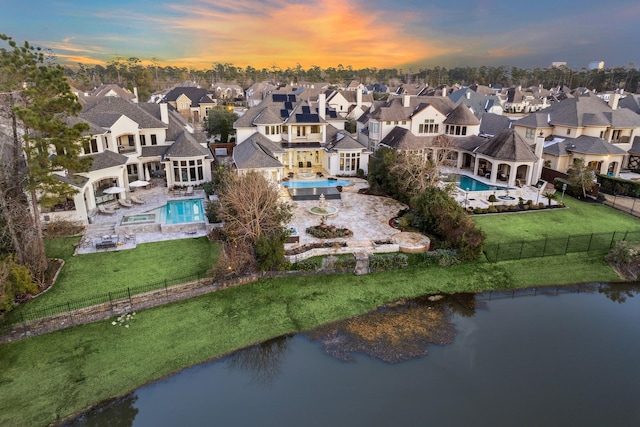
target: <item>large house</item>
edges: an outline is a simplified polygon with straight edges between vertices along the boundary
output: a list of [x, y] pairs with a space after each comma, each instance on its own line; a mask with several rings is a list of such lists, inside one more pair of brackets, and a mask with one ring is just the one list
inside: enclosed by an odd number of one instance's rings
[[293, 91], [289, 90], [273, 91], [258, 105], [249, 109], [234, 123], [237, 144], [233, 152], [233, 162], [239, 174], [245, 173], [251, 170], [261, 172], [271, 180], [278, 181], [292, 173], [299, 173], [309, 174], [326, 173], [330, 175], [355, 176], [359, 170], [367, 172], [369, 150], [344, 130], [345, 119], [339, 116], [335, 110], [327, 107], [325, 93], [318, 94], [317, 101], [304, 99], [304, 89]]
[[597, 173], [618, 176], [621, 169], [628, 166], [634, 137], [640, 136], [640, 115], [627, 108], [618, 108], [618, 95], [612, 96], [608, 103], [597, 97], [589, 95], [566, 99], [550, 106], [543, 111], [534, 113], [514, 122], [514, 128], [528, 143], [534, 144], [537, 139], [544, 139], [543, 158], [548, 167], [565, 173], [579, 157], [587, 164], [595, 168]]
[[54, 217], [87, 224], [100, 204], [112, 204], [116, 198], [127, 198], [126, 191], [116, 194], [105, 191], [110, 187], [118, 187], [128, 191], [130, 182], [137, 180], [149, 180], [155, 177], [164, 179], [169, 187], [184, 187], [198, 185], [211, 180], [211, 164], [213, 157], [207, 147], [206, 135], [197, 131], [179, 114], [165, 103], [158, 104], [152, 103], [135, 104], [120, 98], [107, 98], [85, 107], [76, 119], [88, 124], [90, 128], [83, 146], [84, 155], [94, 158], [89, 172], [79, 173], [64, 171], [57, 173], [58, 178], [76, 187], [78, 191], [71, 203], [75, 209], [59, 213], [45, 213], [44, 220]]
[[198, 123], [206, 118], [210, 109], [218, 105], [218, 100], [215, 92], [205, 89], [197, 87], [188, 87], [180, 86], [172, 89], [165, 95], [163, 101], [169, 104], [188, 120], [194, 123]]

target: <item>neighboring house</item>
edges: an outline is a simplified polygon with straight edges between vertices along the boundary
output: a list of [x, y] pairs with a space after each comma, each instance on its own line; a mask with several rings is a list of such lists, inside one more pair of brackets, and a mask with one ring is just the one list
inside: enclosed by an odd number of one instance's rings
[[[84, 224], [88, 223], [98, 205], [113, 203], [116, 197], [126, 197], [126, 193], [116, 195], [103, 192], [109, 187], [116, 186], [129, 189], [129, 182], [136, 180], [148, 180], [153, 177], [163, 177], [169, 187], [198, 185], [211, 180], [211, 163], [213, 159], [206, 142], [206, 135], [193, 129], [179, 114], [165, 103], [160, 104], [148, 103], [135, 104], [120, 98], [102, 100], [88, 106], [73, 120], [87, 123], [89, 127], [83, 147], [83, 155], [93, 157], [93, 164], [87, 173], [60, 172], [56, 176], [79, 190], [73, 201], [75, 210], [64, 213], [63, 218]], [[48, 212], [45, 220], [52, 217]]]
[[212, 85], [212, 89], [215, 93], [218, 99], [229, 100], [244, 99], [244, 90], [240, 86], [235, 84], [230, 84], [216, 83]]
[[326, 92], [326, 98], [328, 106], [336, 111], [341, 117], [357, 119], [363, 114], [365, 110], [373, 104], [373, 96], [370, 94], [363, 94], [362, 88], [357, 88], [356, 90], [340, 91], [335, 90]]
[[261, 103], [267, 96], [271, 92], [278, 89], [277, 85], [270, 82], [260, 82], [254, 84], [245, 91], [245, 97], [248, 107], [252, 107], [257, 105]]
[[206, 118], [210, 109], [218, 105], [218, 101], [215, 92], [203, 88], [193, 87], [187, 87], [181, 86], [171, 89], [165, 96], [163, 101], [169, 104], [188, 120], [194, 123], [199, 123]]
[[364, 120], [358, 120], [358, 138], [361, 143], [368, 146], [371, 151], [375, 151], [382, 140], [397, 126], [409, 129], [416, 135], [423, 136], [437, 135], [445, 132], [445, 126], [444, 122], [448, 114], [457, 107], [450, 99], [443, 97], [422, 97], [405, 95], [401, 97], [395, 97], [383, 102], [377, 102], [373, 104]]
[[238, 173], [243, 174], [249, 171], [259, 171], [273, 181], [280, 181], [290, 173], [313, 172], [327, 173], [331, 175], [354, 176], [361, 169], [367, 171], [369, 151], [364, 146], [350, 136], [344, 129], [344, 119], [338, 116], [335, 111], [327, 107], [325, 94], [321, 92], [316, 103], [302, 99], [298, 92], [282, 91], [273, 92], [257, 106], [251, 108], [233, 124], [236, 130], [237, 144], [233, 152], [233, 161]]
[[137, 88], [134, 88], [133, 93], [126, 88], [117, 84], [108, 83], [110, 84], [103, 84], [96, 88], [90, 91], [84, 92], [76, 88], [72, 88], [72, 92], [77, 96], [80, 102], [84, 105], [92, 104], [106, 98], [120, 98], [134, 103], [138, 102]]
[[500, 98], [494, 94], [490, 95], [483, 95], [469, 88], [462, 88], [452, 93], [448, 96], [456, 105], [462, 103], [463, 103], [472, 110], [474, 114], [478, 117], [486, 112], [498, 115], [503, 114], [503, 109], [501, 103]]
[[542, 110], [548, 106], [547, 97], [543, 96], [538, 97], [534, 96], [533, 92], [522, 90], [521, 86], [509, 88], [503, 91], [504, 99], [503, 107], [505, 112], [512, 113], [524, 114]]
[[635, 137], [640, 135], [640, 115], [626, 108], [618, 109], [618, 97], [612, 97], [609, 104], [595, 96], [589, 94], [579, 97], [569, 98], [550, 106], [542, 112], [533, 113], [514, 122], [514, 129], [530, 144], [534, 144], [539, 139], [545, 139], [544, 159], [556, 170], [566, 172], [576, 158], [581, 158], [588, 164], [596, 168], [598, 173], [618, 176], [621, 168], [626, 167], [630, 150]]

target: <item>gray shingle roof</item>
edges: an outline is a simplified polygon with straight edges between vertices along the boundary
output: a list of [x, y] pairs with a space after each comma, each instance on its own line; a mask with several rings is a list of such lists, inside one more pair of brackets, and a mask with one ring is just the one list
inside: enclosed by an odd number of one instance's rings
[[137, 123], [140, 128], [165, 128], [168, 126], [152, 115], [139, 105], [125, 100], [121, 98], [112, 97], [108, 97], [90, 105], [85, 106], [79, 117], [96, 124], [102, 128], [106, 124], [110, 126], [113, 122], [115, 115], [124, 115]]
[[327, 151], [353, 150], [354, 149], [364, 149], [365, 147], [358, 141], [352, 137], [349, 133], [344, 130], [337, 129], [337, 128], [331, 125], [328, 125], [326, 138], [327, 142], [326, 147]]
[[90, 171], [96, 171], [109, 168], [126, 164], [128, 158], [125, 156], [115, 152], [108, 150], [98, 153], [92, 154], [89, 156], [93, 157], [93, 162], [90, 168]]
[[461, 103], [449, 113], [444, 121], [445, 124], [460, 125], [478, 125], [479, 121], [473, 113], [469, 109], [464, 103]]
[[480, 128], [479, 133], [484, 135], [495, 136], [503, 130], [508, 129], [511, 125], [511, 121], [509, 117], [485, 112], [480, 117]]
[[546, 128], [548, 129], [553, 127], [548, 121], [549, 116], [546, 111], [551, 107], [549, 107], [543, 112], [538, 112], [530, 114], [518, 120], [514, 121], [514, 126], [519, 126], [531, 128], [537, 128], [539, 129]]
[[185, 131], [181, 133], [179, 137], [175, 141], [166, 151], [164, 157], [167, 158], [185, 158], [203, 156], [207, 158], [212, 158], [209, 150], [198, 143], [196, 139], [189, 133]]
[[396, 150], [409, 151], [419, 150], [428, 147], [430, 138], [426, 136], [415, 136], [410, 130], [396, 126], [380, 141], [380, 144], [387, 146]]
[[640, 136], [636, 136], [634, 139], [632, 146], [628, 151], [629, 154], [637, 156], [640, 156]]
[[530, 162], [534, 162], [538, 160], [529, 144], [518, 134], [512, 129], [506, 129], [487, 141], [487, 143], [479, 147], [476, 152], [495, 159], [511, 161]]
[[141, 157], [163, 157], [166, 151], [169, 147], [168, 145], [157, 145], [153, 146], [142, 146], [141, 149]]
[[203, 88], [191, 87], [176, 87], [171, 90], [165, 95], [164, 100], [168, 102], [175, 102], [182, 95], [184, 95], [191, 100], [191, 106], [196, 107], [200, 105], [200, 103], [210, 103], [215, 102], [208, 96], [216, 97], [215, 92]]
[[370, 117], [382, 121], [392, 121], [409, 120], [412, 115], [431, 105], [444, 115], [449, 114], [456, 106], [449, 98], [443, 97], [430, 97], [412, 96], [409, 100], [409, 107], [403, 107], [403, 97], [395, 97], [390, 99], [383, 105], [377, 108], [372, 112]]
[[257, 132], [236, 146], [233, 151], [233, 161], [238, 169], [271, 168], [278, 168], [283, 167], [282, 163], [275, 158], [274, 154], [275, 150], [284, 151], [266, 137]]
[[577, 138], [556, 138], [552, 141], [545, 143], [544, 153], [559, 156], [568, 155], [572, 152], [594, 155], [626, 155], [625, 151], [614, 145], [605, 141], [600, 138], [583, 135]]
[[634, 112], [640, 114], [640, 95], [636, 94], [631, 94], [619, 100], [618, 105], [619, 108], [624, 108], [629, 109]]

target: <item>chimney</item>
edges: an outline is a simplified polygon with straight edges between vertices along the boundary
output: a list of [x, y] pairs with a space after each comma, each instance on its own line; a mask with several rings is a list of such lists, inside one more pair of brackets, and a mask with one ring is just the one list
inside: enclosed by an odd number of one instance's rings
[[410, 95], [405, 94], [404, 96], [403, 94], [403, 107], [410, 107]]
[[160, 108], [160, 117], [162, 122], [166, 124], [169, 124], [168, 113], [168, 104], [166, 103], [161, 103], [159, 104]]
[[537, 182], [540, 178], [542, 173], [542, 169], [544, 162], [543, 157], [542, 159], [543, 154], [544, 144], [545, 139], [541, 130], [538, 136], [535, 137], [534, 153], [537, 158], [536, 162], [534, 164], [532, 178], [532, 182]]
[[318, 95], [318, 113], [319, 117], [323, 120], [325, 119], [326, 109], [326, 93], [322, 93]]
[[447, 89], [445, 85], [442, 89], [442, 97], [446, 97], [447, 95]]
[[618, 103], [620, 98], [620, 94], [619, 93], [615, 93], [611, 95], [609, 99], [609, 105], [612, 110], [616, 110], [618, 107]]
[[356, 105], [357, 107], [361, 107], [362, 103], [362, 88], [360, 87], [357, 88], [356, 101]]
[[467, 90], [465, 94], [467, 100], [469, 100], [471, 96], [471, 94], [470, 90]]
[[137, 87], [135, 87], [133, 88], [133, 92], [135, 96], [135, 98], [133, 100], [134, 103], [138, 103], [139, 101], [138, 96], [138, 92]]

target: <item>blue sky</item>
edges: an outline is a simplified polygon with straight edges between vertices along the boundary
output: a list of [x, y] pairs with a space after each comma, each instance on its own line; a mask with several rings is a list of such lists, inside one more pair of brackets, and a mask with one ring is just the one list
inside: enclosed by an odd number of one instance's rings
[[546, 0], [523, 2], [500, 0], [453, 0], [436, 2], [427, 0], [238, 0], [232, 1], [208, 0], [173, 2], [141, 0], [78, 1], [74, 0], [5, 0], [0, 10], [0, 31], [19, 41], [27, 40], [36, 45], [52, 49], [62, 63], [105, 63], [117, 57], [137, 57], [146, 62], [152, 59], [161, 64], [207, 68], [216, 62], [255, 67], [335, 66], [372, 67], [411, 67], [499, 65], [526, 67], [547, 67], [554, 61], [564, 61], [572, 68], [580, 68], [595, 60], [604, 60], [606, 67], [640, 63], [640, 50], [636, 36], [640, 25], [640, 2], [636, 0], [595, 1], [591, 0]]

